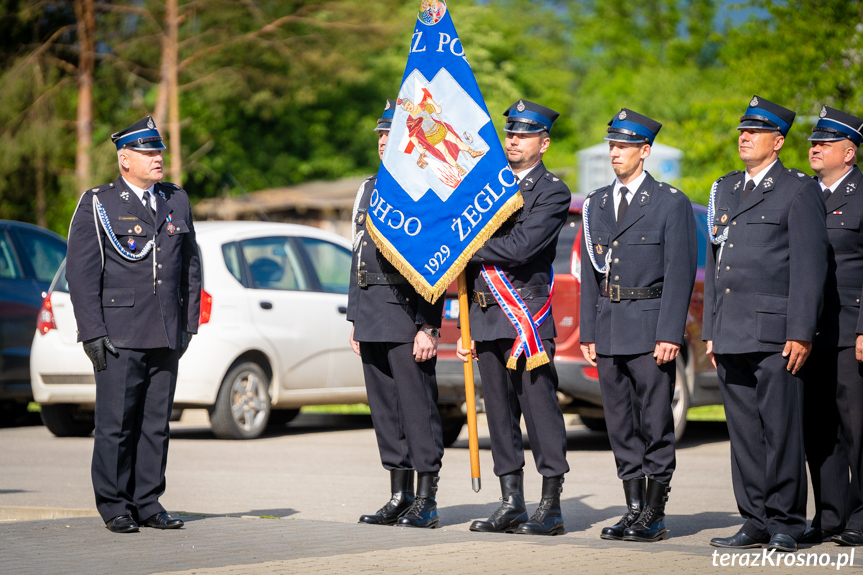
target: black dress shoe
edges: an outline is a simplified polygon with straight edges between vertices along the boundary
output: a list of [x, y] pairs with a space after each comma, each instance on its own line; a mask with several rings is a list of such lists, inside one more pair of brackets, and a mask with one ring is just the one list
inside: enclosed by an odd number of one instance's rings
[[832, 536], [831, 540], [841, 546], [863, 546], [863, 533], [859, 530], [846, 529], [846, 530], [839, 534]]
[[155, 514], [143, 521], [141, 525], [145, 527], [149, 527], [159, 529], [177, 529], [183, 527], [184, 523], [182, 520], [170, 517], [167, 513], [163, 511]]
[[749, 536], [741, 531], [730, 537], [722, 538], [719, 537], [711, 539], [710, 545], [715, 547], [726, 548], [744, 549], [751, 548], [758, 548], [769, 541], [765, 538], [763, 539], [756, 539]]
[[828, 531], [820, 528], [810, 527], [805, 530], [803, 535], [798, 539], [798, 543], [807, 544], [819, 544], [823, 542], [828, 541], [838, 533], [832, 531]]
[[769, 542], [766, 547], [766, 549], [781, 552], [796, 552], [798, 549], [797, 541], [789, 535], [780, 533], [776, 533], [771, 537]]
[[106, 527], [111, 531], [115, 533], [124, 533], [139, 532], [139, 526], [134, 520], [131, 515], [121, 515], [116, 517], [115, 517], [106, 522]]

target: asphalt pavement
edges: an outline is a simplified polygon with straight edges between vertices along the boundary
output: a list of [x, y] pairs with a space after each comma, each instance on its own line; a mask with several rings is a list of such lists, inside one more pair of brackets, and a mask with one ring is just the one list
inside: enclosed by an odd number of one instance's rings
[[[388, 499], [388, 475], [380, 466], [369, 417], [303, 415], [283, 429], [251, 442], [215, 440], [200, 412], [187, 412], [182, 421], [173, 425], [164, 506], [187, 522], [184, 529], [175, 531], [142, 530], [139, 534], [111, 534], [96, 515], [89, 475], [92, 438], [55, 438], [42, 426], [3, 428], [0, 436], [0, 574], [91, 574], [108, 572], [130, 574], [431, 573], [666, 573], [796, 573], [859, 572], [863, 557], [830, 543], [802, 547], [789, 564], [783, 556], [756, 551], [725, 554], [707, 545], [711, 537], [733, 534], [741, 524], [731, 489], [728, 437], [723, 423], [691, 423], [677, 453], [677, 467], [666, 512], [671, 539], [652, 544], [601, 541], [600, 528], [616, 521], [624, 511], [622, 488], [615, 475], [613, 457], [605, 435], [586, 430], [575, 417], [567, 416], [570, 472], [566, 478], [561, 502], [567, 531], [563, 536], [547, 537], [471, 533], [468, 528], [471, 520], [487, 517], [497, 506], [500, 495], [482, 417], [479, 426], [483, 490], [472, 492], [466, 433], [445, 454], [438, 495], [441, 529], [431, 530], [357, 525], [359, 514], [373, 512]], [[542, 482], [528, 453], [525, 483], [529, 512], [537, 505]]]

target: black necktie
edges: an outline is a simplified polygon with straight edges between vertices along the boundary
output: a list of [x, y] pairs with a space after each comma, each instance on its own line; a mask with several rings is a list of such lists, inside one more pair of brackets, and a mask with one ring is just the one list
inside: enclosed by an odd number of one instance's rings
[[825, 202], [828, 200], [831, 195], [832, 192], [831, 192], [830, 188], [825, 188], [823, 191], [823, 197]]
[[144, 204], [149, 214], [150, 214], [154, 224], [155, 224], [156, 220], [155, 212], [152, 207], [151, 200], [151, 196], [149, 191], [144, 191], [143, 196]]
[[624, 217], [628, 207], [628, 203], [627, 199], [628, 189], [625, 187], [621, 187], [619, 191], [621, 196], [620, 202], [618, 207], [617, 218], [617, 224], [620, 225]]
[[741, 204], [745, 201], [751, 191], [755, 188], [755, 184], [753, 179], [750, 179], [744, 187], [743, 192], [741, 198]]

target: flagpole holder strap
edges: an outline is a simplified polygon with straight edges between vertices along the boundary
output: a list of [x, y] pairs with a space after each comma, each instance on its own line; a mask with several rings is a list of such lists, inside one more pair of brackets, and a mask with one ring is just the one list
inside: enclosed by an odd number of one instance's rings
[[[539, 297], [548, 297], [549, 293], [549, 285], [542, 285], [540, 286], [527, 286], [514, 290], [524, 299], [531, 299]], [[498, 304], [492, 292], [474, 292], [473, 300], [480, 305], [480, 307], [484, 308]]]
[[618, 302], [622, 300], [635, 300], [656, 299], [661, 297], [663, 290], [663, 286], [644, 288], [627, 288], [614, 284], [606, 286], [601, 284], [600, 291], [600, 296], [609, 298], [613, 302]]

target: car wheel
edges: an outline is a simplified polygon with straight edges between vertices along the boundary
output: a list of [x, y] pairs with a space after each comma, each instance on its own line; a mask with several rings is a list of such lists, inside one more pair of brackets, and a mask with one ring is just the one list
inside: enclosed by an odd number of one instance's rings
[[580, 419], [583, 424], [587, 428], [592, 431], [603, 432], [607, 432], [607, 426], [604, 417], [592, 417], [588, 416], [580, 415]]
[[269, 392], [269, 378], [258, 364], [251, 362], [243, 362], [231, 369], [223, 380], [215, 405], [211, 409], [210, 418], [213, 434], [222, 439], [252, 439], [258, 437], [266, 427], [271, 411]]
[[455, 416], [442, 418], [443, 443], [444, 447], [449, 447], [456, 442], [466, 421], [466, 416], [459, 416]]
[[63, 404], [48, 405], [42, 404], [41, 409], [41, 420], [51, 433], [58, 437], [85, 437], [90, 435], [95, 427], [94, 413], [81, 411], [77, 405]]
[[297, 417], [300, 412], [300, 409], [272, 409], [268, 420], [267, 427], [273, 428], [274, 427], [280, 427], [285, 425]]
[[674, 425], [675, 441], [680, 441], [685, 429], [687, 421], [686, 418], [690, 403], [689, 390], [687, 383], [685, 368], [685, 360], [679, 355], [676, 361], [676, 372], [675, 385], [672, 400], [672, 410]]

